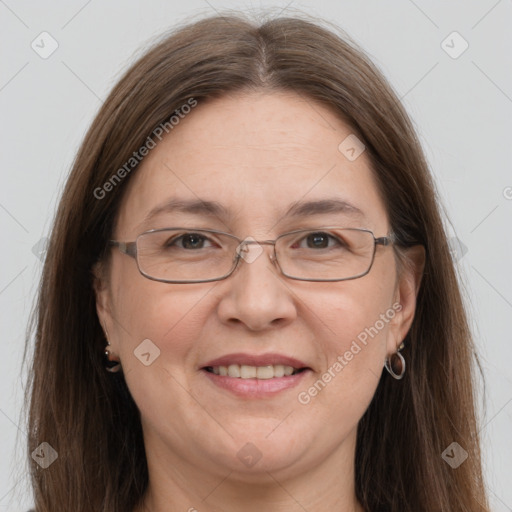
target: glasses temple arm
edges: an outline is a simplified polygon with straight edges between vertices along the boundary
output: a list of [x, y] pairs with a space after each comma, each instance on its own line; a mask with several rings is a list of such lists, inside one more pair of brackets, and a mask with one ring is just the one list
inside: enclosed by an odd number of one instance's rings
[[386, 246], [394, 244], [397, 240], [397, 236], [393, 233], [391, 233], [387, 236], [381, 237], [375, 239], [375, 244]]
[[122, 253], [132, 257], [132, 258], [136, 258], [137, 251], [136, 250], [136, 242], [123, 242], [112, 240], [110, 240], [108, 244], [109, 246], [113, 247], [117, 247]]

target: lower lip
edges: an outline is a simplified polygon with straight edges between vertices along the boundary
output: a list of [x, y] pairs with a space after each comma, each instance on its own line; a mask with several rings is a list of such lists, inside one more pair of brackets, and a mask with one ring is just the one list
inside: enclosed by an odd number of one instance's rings
[[257, 379], [253, 378], [247, 379], [217, 375], [206, 370], [200, 370], [205, 373], [208, 378], [216, 385], [233, 393], [238, 396], [246, 398], [263, 398], [271, 396], [288, 389], [295, 387], [312, 371], [308, 369], [294, 375], [284, 377], [267, 379]]

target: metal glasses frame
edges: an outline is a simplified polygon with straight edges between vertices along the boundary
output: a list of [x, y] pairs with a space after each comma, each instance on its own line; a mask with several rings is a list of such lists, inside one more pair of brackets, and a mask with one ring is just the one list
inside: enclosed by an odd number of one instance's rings
[[[138, 235], [135, 241], [125, 242], [114, 240], [109, 240], [108, 245], [112, 247], [117, 247], [121, 253], [125, 254], [135, 259], [139, 272], [145, 277], [151, 280], [160, 282], [178, 284], [187, 284], [219, 281], [225, 279], [231, 275], [238, 266], [244, 247], [250, 244], [269, 245], [274, 245], [274, 252], [270, 256], [270, 260], [277, 265], [282, 275], [291, 279], [303, 281], [324, 282], [334, 282], [357, 279], [366, 275], [370, 272], [374, 262], [377, 245], [388, 246], [396, 243], [396, 236], [392, 232], [386, 236], [376, 238], [374, 234], [371, 230], [363, 228], [348, 228], [337, 226], [324, 226], [312, 229], [301, 229], [292, 231], [282, 234], [273, 240], [255, 241], [257, 240], [243, 240], [232, 234], [221, 231], [210, 229], [183, 227], [161, 228], [146, 231]], [[221, 277], [202, 280], [172, 280], [157, 278], [147, 274], [141, 269], [137, 256], [137, 242], [140, 237], [149, 233], [168, 231], [170, 230], [185, 230], [191, 232], [202, 232], [211, 233], [228, 236], [238, 242], [237, 249], [231, 270]], [[370, 263], [368, 269], [364, 272], [352, 277], [337, 279], [298, 278], [284, 273], [279, 263], [275, 247], [278, 240], [284, 237], [296, 233], [321, 231], [331, 229], [340, 229], [358, 231], [370, 233], [374, 241], [374, 246]]]

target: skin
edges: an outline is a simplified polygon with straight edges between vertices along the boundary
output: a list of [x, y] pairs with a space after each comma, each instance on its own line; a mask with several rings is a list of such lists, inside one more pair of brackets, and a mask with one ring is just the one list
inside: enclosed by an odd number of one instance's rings
[[[354, 458], [357, 425], [374, 395], [386, 356], [395, 352], [412, 324], [424, 257], [421, 247], [409, 250], [413, 266], [398, 276], [393, 247], [378, 246], [373, 267], [365, 277], [342, 282], [305, 282], [285, 278], [270, 260], [271, 246], [262, 246], [265, 250], [253, 263], [242, 262], [233, 275], [222, 281], [194, 284], [167, 284], [150, 280], [139, 274], [135, 260], [114, 249], [109, 266], [96, 271], [97, 313], [109, 336], [112, 352], [121, 362], [128, 387], [141, 413], [150, 479], [148, 493], [136, 512], [191, 511], [363, 511], [354, 493]], [[352, 131], [327, 108], [292, 93], [250, 91], [199, 104], [144, 160], [129, 184], [118, 213], [114, 238], [130, 242], [144, 230], [183, 225], [215, 229], [258, 240], [274, 239], [282, 233], [296, 229], [332, 225], [368, 228], [378, 237], [390, 233], [388, 218], [365, 153], [351, 162], [337, 148]], [[235, 352], [261, 353], [276, 352], [298, 358], [314, 369], [299, 386], [270, 398], [256, 400], [242, 399], [212, 384], [200, 369], [211, 359]], [[298, 402], [297, 393], [308, 389], [347, 350], [360, 333], [398, 302], [403, 307], [306, 406]], [[330, 213], [299, 219], [283, 219], [283, 213], [293, 201], [320, 199], [334, 196], [346, 200], [364, 211], [365, 221]], [[226, 219], [165, 213], [144, 224], [147, 213], [173, 196], [189, 199], [217, 200], [232, 212]], [[147, 367], [132, 353], [143, 339], [149, 339], [160, 349], [160, 356]], [[250, 468], [243, 464], [236, 454], [248, 441], [256, 447], [262, 458]]]

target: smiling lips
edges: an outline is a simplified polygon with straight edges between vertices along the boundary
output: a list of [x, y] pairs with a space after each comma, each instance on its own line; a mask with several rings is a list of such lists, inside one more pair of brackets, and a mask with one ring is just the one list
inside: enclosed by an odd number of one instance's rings
[[205, 369], [217, 375], [245, 379], [264, 379], [278, 378], [295, 374], [303, 370], [286, 365], [275, 365], [257, 366], [232, 364], [228, 366], [219, 365], [219, 366], [208, 367]]
[[201, 368], [214, 383], [221, 387], [229, 390], [240, 396], [249, 397], [263, 397], [294, 386], [299, 382], [307, 371], [312, 369], [299, 360], [278, 354], [250, 355], [250, 354], [239, 353], [224, 356], [210, 361]]
[[234, 353], [217, 358], [208, 362], [203, 368], [217, 375], [246, 379], [252, 378], [263, 379], [277, 378], [291, 375], [308, 368], [306, 364], [299, 360], [294, 358], [275, 353], [271, 353], [259, 355], [254, 355], [243, 353]]

